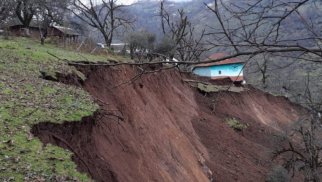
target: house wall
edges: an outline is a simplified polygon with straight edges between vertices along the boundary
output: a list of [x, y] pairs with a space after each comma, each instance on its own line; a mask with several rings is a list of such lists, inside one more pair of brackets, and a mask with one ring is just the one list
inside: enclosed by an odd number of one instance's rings
[[193, 68], [193, 73], [200, 76], [207, 77], [211, 77], [211, 71], [210, 67], [198, 67], [194, 69]]
[[209, 77], [232, 77], [243, 76], [243, 64], [241, 63], [235, 63], [233, 64], [221, 65], [217, 65], [206, 67], [198, 67], [193, 70], [193, 73], [200, 76]]
[[48, 29], [48, 35], [51, 36], [56, 37], [54, 36], [60, 37], [64, 37], [64, 34], [58, 30], [54, 28], [50, 27]]
[[[26, 32], [24, 28], [22, 27], [24, 26], [12, 26], [14, 27], [10, 27], [9, 30], [10, 34], [16, 36], [27, 36]], [[29, 34], [28, 36], [33, 38], [38, 39], [40, 38], [40, 32], [39, 28], [31, 27], [29, 29]]]

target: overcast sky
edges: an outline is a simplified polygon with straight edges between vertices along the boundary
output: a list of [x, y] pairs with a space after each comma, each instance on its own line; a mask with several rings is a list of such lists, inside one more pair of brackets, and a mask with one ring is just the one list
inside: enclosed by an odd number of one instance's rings
[[135, 2], [137, 0], [117, 0], [121, 3], [126, 4], [131, 4]]
[[[138, 1], [139, 0], [118, 0], [119, 3], [122, 3], [128, 5]], [[171, 0], [177, 2], [191, 1], [192, 0]], [[84, 2], [88, 2], [88, 0], [81, 0]], [[159, 0], [154, 0], [157, 1], [161, 1]], [[99, 2], [99, 0], [96, 1]], [[95, 3], [95, 0], [94, 1]]]
[[[131, 4], [137, 1], [138, 0], [117, 0], [121, 3], [126, 4]], [[192, 0], [171, 0], [177, 2], [191, 1]], [[159, 1], [161, 0], [157, 0], [155, 1]]]

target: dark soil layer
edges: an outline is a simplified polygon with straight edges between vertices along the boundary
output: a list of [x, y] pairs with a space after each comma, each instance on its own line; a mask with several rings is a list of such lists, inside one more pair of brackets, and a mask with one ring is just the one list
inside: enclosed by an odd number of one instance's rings
[[69, 85], [81, 86], [83, 84], [83, 80], [77, 75], [73, 73], [74, 74], [65, 74], [57, 72], [53, 74], [56, 74], [54, 75], [49, 75], [45, 72], [41, 71], [41, 78], [47, 80], [57, 82], [63, 83]]
[[[300, 110], [286, 99], [269, 95], [254, 89], [240, 93], [227, 93], [223, 92], [204, 96], [195, 89], [182, 81], [179, 73], [173, 70], [144, 75], [137, 79], [133, 79], [138, 72], [136, 68], [119, 66], [112, 68], [90, 68], [85, 73], [88, 78], [83, 86], [94, 98], [101, 107], [100, 111], [93, 116], [84, 118], [81, 122], [66, 123], [61, 125], [48, 123], [44, 123], [34, 126], [33, 133], [45, 143], [51, 143], [71, 150], [74, 154], [74, 159], [80, 170], [88, 173], [97, 181], [189, 181], [210, 181], [212, 177], [216, 181], [264, 181], [266, 174], [273, 164], [271, 160], [271, 153], [278, 141], [277, 135], [293, 121], [299, 117]], [[234, 118], [248, 126], [244, 131], [238, 132], [228, 126], [225, 121], [230, 118]], [[86, 67], [79, 69], [85, 71]]]

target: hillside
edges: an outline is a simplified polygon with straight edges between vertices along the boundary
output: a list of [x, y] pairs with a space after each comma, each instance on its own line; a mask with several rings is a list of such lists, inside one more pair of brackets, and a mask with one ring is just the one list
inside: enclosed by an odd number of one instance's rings
[[[162, 36], [161, 24], [159, 15], [160, 9], [160, 2], [156, 1], [149, 1], [147, 4], [147, 1], [143, 0], [126, 7], [127, 13], [132, 16], [136, 19], [135, 26], [138, 29], [144, 29], [148, 31], [152, 32], [157, 35], [160, 39]], [[194, 25], [200, 29], [208, 25], [213, 25], [214, 23], [213, 19], [207, 10], [203, 3], [209, 3], [213, 1], [207, 0], [206, 1], [200, 0], [193, 0], [195, 1], [183, 2], [177, 2], [165, 1], [165, 6], [168, 12], [175, 16], [178, 14], [177, 10], [183, 8]]]
[[[274, 164], [271, 159], [272, 153], [280, 143], [283, 130], [301, 115], [301, 109], [291, 103], [285, 98], [272, 96], [250, 87], [241, 93], [223, 92], [204, 94], [182, 81], [183, 77], [175, 70], [165, 71], [144, 75], [139, 79], [131, 83], [127, 83], [140, 71], [134, 67], [124, 66], [115, 68], [93, 67], [82, 66], [78, 68], [84, 72], [88, 78], [82, 87], [90, 93], [100, 106], [100, 110], [90, 117], [86, 117], [80, 122], [57, 124], [48, 122], [39, 124], [34, 126], [32, 132], [46, 144], [58, 145], [74, 152], [74, 160], [78, 165], [79, 169], [89, 174], [97, 181], [207, 181], [212, 178], [216, 181], [263, 181]], [[229, 126], [229, 120], [235, 120], [247, 127], [241, 131], [233, 124]], [[211, 101], [218, 99], [216, 103]]]
[[[267, 70], [265, 74], [266, 80], [265, 85], [263, 82], [263, 76], [254, 62], [250, 63], [248, 68], [246, 68], [245, 73], [248, 83], [256, 87], [276, 95], [282, 95], [287, 97], [294, 102], [306, 106], [309, 104], [308, 100], [312, 100], [316, 104], [321, 103], [322, 99], [322, 91], [321, 93], [322, 85], [321, 77], [322, 75], [322, 67], [321, 63], [317, 63], [305, 61], [297, 60], [280, 60], [277, 56], [276, 58], [272, 57], [271, 59], [267, 64]], [[262, 60], [255, 60], [262, 64]]]
[[[30, 130], [34, 124], [46, 121], [54, 123], [62, 123], [65, 121], [72, 121], [79, 120], [84, 116], [90, 115], [99, 107], [92, 100], [91, 96], [86, 92], [79, 88], [55, 82], [45, 80], [41, 78], [42, 72], [54, 78], [58, 75], [78, 75], [80, 79], [85, 79], [84, 75], [74, 68], [67, 65], [67, 60], [79, 60], [88, 59], [94, 61], [103, 61], [108, 58], [105, 56], [98, 56], [75, 52], [65, 48], [61, 48], [48, 44], [41, 46], [39, 42], [23, 38], [17, 38], [6, 40], [0, 38], [0, 164], [0, 181], [63, 181], [69, 179], [76, 179], [82, 181], [86, 181], [89, 179], [87, 175], [82, 174], [76, 171], [76, 166], [71, 160], [72, 153], [61, 148], [51, 145], [43, 146], [41, 142], [31, 134]], [[58, 60], [50, 55], [48, 52], [66, 60]]]
[[[315, 0], [248, 1], [222, 0], [217, 6], [216, 0], [164, 0], [162, 5], [159, 0], [134, 0], [132, 5], [125, 5], [120, 1], [71, 1], [67, 0], [51, 1], [0, 0], [0, 88], [0, 182], [80, 182], [151, 182], [224, 182], [237, 181], [244, 182], [311, 181], [318, 182], [322, 177], [322, 80], [321, 48], [322, 26], [322, 2]], [[161, 26], [160, 13], [167, 25]], [[18, 18], [22, 25], [14, 25]], [[198, 34], [206, 36], [198, 39]], [[77, 33], [79, 28], [83, 34]]]
[[[304, 113], [303, 109], [284, 98], [273, 96], [251, 87], [237, 88], [225, 92], [225, 87], [219, 86], [212, 82], [208, 86], [194, 85], [199, 78], [190, 75], [181, 74], [176, 70], [168, 70], [158, 71], [154, 68], [144, 67], [152, 73], [137, 76], [140, 71], [137, 67], [127, 66], [107, 67], [86, 65], [74, 67], [68, 65], [69, 61], [79, 61], [85, 58], [95, 61], [103, 61], [109, 59], [123, 60], [124, 58], [111, 55], [93, 55], [78, 53], [48, 44], [43, 46], [29, 39], [19, 38], [10, 40], [1, 40], [0, 47], [1, 60], [0, 109], [0, 163], [0, 181], [165, 181], [264, 181], [269, 173], [280, 161], [272, 161], [272, 152], [282, 145], [284, 131]], [[43, 71], [52, 77], [57, 76], [55, 81], [50, 81], [43, 78]], [[58, 60], [49, 54], [49, 51], [62, 59]], [[209, 87], [216, 87], [215, 91], [210, 91]], [[59, 83], [60, 80], [71, 85]]]

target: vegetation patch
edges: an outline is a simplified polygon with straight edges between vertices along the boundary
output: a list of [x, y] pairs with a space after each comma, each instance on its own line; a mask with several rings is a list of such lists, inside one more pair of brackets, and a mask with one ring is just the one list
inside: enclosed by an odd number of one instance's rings
[[230, 128], [231, 128], [237, 131], [242, 131], [248, 127], [248, 125], [246, 124], [241, 123], [238, 119], [234, 118], [228, 118], [227, 117], [226, 122]]
[[[41, 78], [41, 70], [45, 70], [49, 73], [72, 73], [78, 75], [81, 79], [85, 79], [84, 75], [66, 63], [66, 60], [81, 61], [86, 57], [88, 60], [100, 61], [105, 57], [85, 54], [77, 57], [78, 53], [58, 48], [53, 45], [40, 46], [40, 43], [24, 38], [19, 38], [11, 40], [0, 40], [0, 107], [0, 181], [90, 181], [88, 176], [77, 171], [75, 163], [71, 159], [72, 153], [62, 148], [50, 145], [43, 146], [43, 143], [32, 135], [30, 131], [33, 125], [43, 122], [63, 123], [65, 121], [79, 121], [82, 117], [92, 115], [98, 108], [89, 94], [80, 88], [56, 82], [48, 81]], [[65, 59], [65, 61], [59, 60], [48, 54], [48, 51], [55, 52], [56, 55]]]

